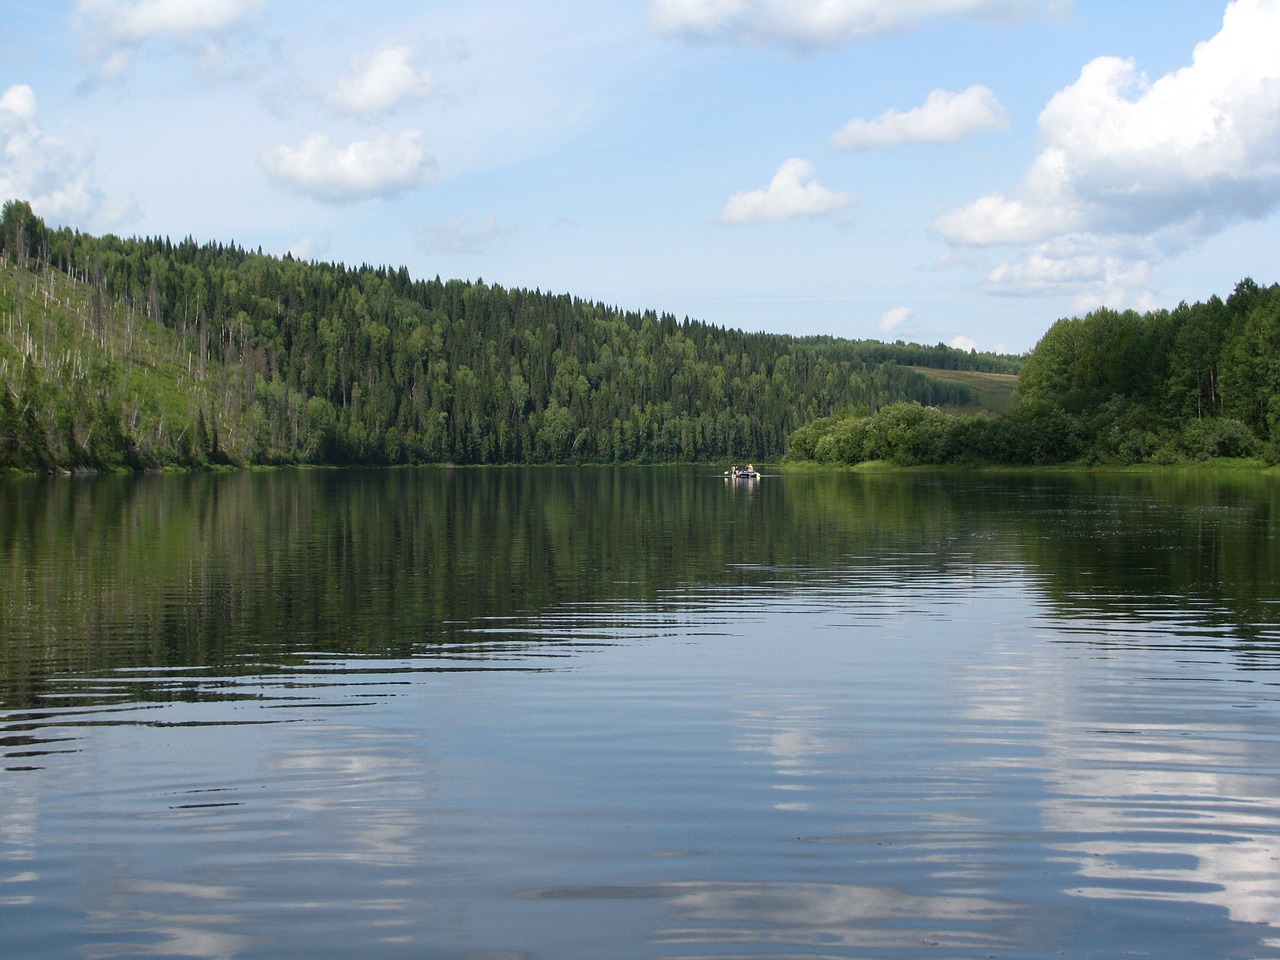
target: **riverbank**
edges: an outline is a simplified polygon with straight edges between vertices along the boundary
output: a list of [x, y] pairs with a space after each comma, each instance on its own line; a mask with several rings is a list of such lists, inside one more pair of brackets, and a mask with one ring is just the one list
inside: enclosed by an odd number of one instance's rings
[[1165, 474], [1181, 472], [1209, 474], [1215, 473], [1234, 474], [1240, 473], [1280, 475], [1280, 464], [1271, 464], [1259, 457], [1242, 458], [1213, 458], [1206, 460], [1175, 463], [1105, 464], [1079, 462], [1039, 465], [975, 464], [931, 464], [901, 465], [883, 460], [866, 461], [855, 464], [832, 464], [813, 461], [784, 461], [773, 468], [784, 472], [807, 473], [847, 472], [856, 473], [971, 473], [978, 472], [1001, 473], [1104, 473]]

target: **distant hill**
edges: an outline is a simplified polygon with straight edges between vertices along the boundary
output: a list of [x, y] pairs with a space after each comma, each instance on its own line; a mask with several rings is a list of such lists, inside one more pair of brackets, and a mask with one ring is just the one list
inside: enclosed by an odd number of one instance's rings
[[217, 243], [90, 235], [48, 228], [23, 202], [9, 202], [0, 216], [0, 467], [36, 471], [275, 463], [323, 464], [629, 462], [768, 460], [781, 456], [794, 429], [821, 416], [874, 411], [901, 401], [978, 410], [986, 404], [971, 383], [910, 369], [911, 362], [960, 370], [1015, 370], [1020, 360], [910, 344], [743, 332], [652, 311], [626, 311], [574, 297], [471, 281], [412, 278], [407, 269], [306, 262]]
[[988, 372], [979, 370], [941, 370], [913, 365], [912, 369], [924, 375], [949, 383], [965, 387], [972, 392], [974, 399], [973, 406], [991, 413], [1002, 413], [1009, 408], [1018, 380], [1017, 374]]

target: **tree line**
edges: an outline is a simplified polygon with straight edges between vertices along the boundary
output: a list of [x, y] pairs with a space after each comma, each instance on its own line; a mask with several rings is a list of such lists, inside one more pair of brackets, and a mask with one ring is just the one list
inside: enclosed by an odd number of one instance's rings
[[644, 462], [770, 459], [782, 456], [789, 436], [803, 424], [844, 411], [873, 413], [898, 402], [958, 406], [976, 402], [971, 390], [906, 369], [925, 357], [935, 366], [1007, 368], [1018, 360], [937, 347], [744, 332], [649, 311], [628, 311], [570, 296], [471, 281], [413, 278], [405, 267], [348, 266], [271, 256], [230, 244], [100, 236], [49, 227], [22, 201], [9, 201], [0, 214], [0, 467], [34, 471], [278, 463], [322, 464]]
[[1187, 462], [1220, 457], [1257, 457], [1280, 463], [1280, 285], [1265, 287], [1245, 278], [1225, 300], [1215, 295], [1203, 302], [1143, 313], [1102, 309], [1054, 323], [1023, 362], [1010, 409], [999, 417], [942, 411], [920, 403], [896, 403], [870, 415], [839, 414], [817, 419], [794, 433], [788, 441], [790, 458], [842, 464], [881, 460], [902, 464], [977, 462], [1010, 464]]

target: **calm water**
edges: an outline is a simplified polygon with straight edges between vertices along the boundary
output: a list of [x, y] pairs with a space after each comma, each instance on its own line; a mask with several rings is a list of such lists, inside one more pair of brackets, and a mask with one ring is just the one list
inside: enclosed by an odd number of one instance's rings
[[13, 482], [0, 489], [0, 957], [436, 958], [455, 959], [1280, 957], [1280, 480], [1127, 476], [785, 476], [734, 486], [700, 469], [324, 472]]

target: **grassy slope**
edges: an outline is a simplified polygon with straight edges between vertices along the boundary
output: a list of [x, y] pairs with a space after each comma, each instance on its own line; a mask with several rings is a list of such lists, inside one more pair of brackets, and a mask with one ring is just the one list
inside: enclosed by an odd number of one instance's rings
[[178, 335], [140, 312], [103, 297], [97, 290], [56, 271], [29, 272], [0, 257], [0, 387], [17, 396], [30, 376], [27, 367], [33, 367], [45, 394], [38, 417], [63, 447], [53, 452], [64, 467], [84, 458], [95, 425], [81, 421], [73, 429], [73, 440], [53, 422], [59, 408], [83, 411], [86, 401], [100, 401], [119, 412], [122, 426], [142, 447], [169, 461], [180, 438], [189, 434], [198, 410], [210, 410], [219, 400], [224, 372], [212, 361], [202, 371], [188, 344]]
[[994, 413], [1002, 413], [1009, 405], [1011, 396], [1018, 380], [1017, 375], [972, 371], [946, 370], [918, 367], [912, 367], [916, 371], [941, 381], [963, 385], [973, 390], [977, 396], [982, 409]]

